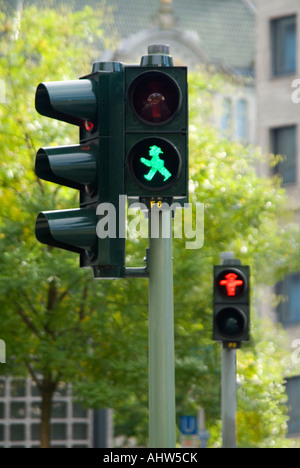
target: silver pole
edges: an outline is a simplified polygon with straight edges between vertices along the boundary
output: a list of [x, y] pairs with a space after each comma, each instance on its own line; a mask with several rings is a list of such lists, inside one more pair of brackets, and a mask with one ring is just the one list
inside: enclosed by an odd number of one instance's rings
[[223, 448], [236, 448], [236, 422], [237, 400], [236, 375], [236, 350], [223, 348], [222, 351], [222, 426]]
[[[223, 448], [236, 448], [236, 423], [237, 401], [236, 369], [236, 349], [232, 348], [226, 348], [223, 343], [222, 354], [222, 401], [221, 405], [222, 409], [222, 428]], [[223, 265], [227, 264], [231, 265], [235, 263], [233, 252], [223, 252], [221, 255], [221, 261]]]
[[158, 210], [151, 209], [149, 215], [149, 344], [149, 442], [150, 448], [176, 448], [175, 409], [175, 381], [174, 358], [174, 322], [173, 289], [172, 244], [172, 213], [170, 209]]

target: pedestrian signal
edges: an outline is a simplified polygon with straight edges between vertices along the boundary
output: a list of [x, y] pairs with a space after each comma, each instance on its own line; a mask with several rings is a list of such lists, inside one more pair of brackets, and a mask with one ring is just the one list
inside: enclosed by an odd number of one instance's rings
[[226, 265], [214, 267], [214, 312], [213, 335], [214, 340], [229, 344], [235, 343], [237, 344], [249, 340], [249, 330], [250, 314], [249, 310], [250, 304], [250, 289], [249, 280], [250, 274], [248, 266], [236, 265], [232, 266]]
[[126, 169], [125, 184], [125, 189], [128, 197], [147, 198], [171, 198], [187, 200], [188, 194], [188, 107], [187, 84], [187, 67], [174, 67], [172, 58], [165, 53], [151, 55], [155, 48], [149, 47], [150, 54], [142, 58], [141, 66], [127, 66], [125, 70], [125, 96], [126, 100], [125, 111], [125, 165]]

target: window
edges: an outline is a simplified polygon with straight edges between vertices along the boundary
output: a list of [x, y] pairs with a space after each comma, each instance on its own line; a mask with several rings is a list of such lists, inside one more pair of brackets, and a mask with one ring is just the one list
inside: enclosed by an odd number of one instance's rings
[[284, 326], [287, 326], [300, 323], [300, 272], [288, 276], [281, 282], [276, 285], [276, 295], [280, 297], [280, 302], [277, 309], [279, 320]]
[[225, 139], [226, 138], [235, 141], [240, 141], [247, 142], [249, 135], [249, 107], [248, 100], [243, 97], [239, 97], [235, 93], [230, 96], [225, 96], [221, 97], [218, 110], [219, 112], [218, 121], [218, 125]]
[[300, 433], [300, 376], [296, 376], [292, 378], [288, 378], [286, 383], [286, 387], [288, 398], [289, 415], [288, 428], [288, 435], [295, 435]]
[[31, 440], [34, 441], [39, 441], [40, 439], [40, 424], [32, 424], [31, 427]]
[[4, 437], [5, 431], [5, 426], [1, 424], [0, 427], [0, 440], [2, 443], [5, 439], [5, 435]]
[[[41, 406], [41, 397], [35, 384], [29, 379], [16, 379], [9, 377], [5, 379], [0, 377], [0, 448], [33, 447], [31, 448], [40, 447], [40, 428]], [[93, 411], [89, 410], [83, 410], [79, 405], [72, 402], [71, 395], [71, 387], [61, 384], [55, 396], [52, 407], [51, 424], [52, 447], [75, 447], [80, 446], [88, 448], [92, 446]]]
[[282, 177], [283, 184], [291, 183], [295, 183], [297, 180], [297, 134], [297, 126], [289, 126], [275, 129], [271, 130], [272, 150], [274, 154], [283, 156], [283, 160], [278, 163], [275, 168], [274, 172]]
[[233, 112], [232, 100], [229, 98], [224, 98], [223, 102], [222, 103], [222, 110], [221, 125], [221, 129], [226, 136], [230, 136], [232, 132], [232, 128]]
[[4, 397], [5, 395], [5, 380], [1, 379], [0, 382], [0, 397]]
[[26, 384], [25, 380], [21, 379], [19, 380], [13, 380], [11, 383], [11, 397], [24, 397], [26, 393]]
[[297, 63], [296, 30], [297, 30], [296, 23], [296, 15], [273, 20], [271, 24], [273, 55], [272, 65], [273, 69], [273, 76], [282, 76], [292, 74], [297, 71]]
[[55, 441], [56, 440], [65, 440], [67, 436], [67, 425], [63, 423], [52, 423], [51, 428], [51, 439]]
[[73, 424], [73, 439], [76, 440], [87, 439], [88, 437], [88, 425], [83, 423], [77, 423]]
[[88, 417], [87, 410], [84, 409], [81, 405], [77, 403], [73, 403], [73, 418], [86, 418]]
[[58, 402], [53, 402], [52, 407], [52, 418], [66, 418], [67, 416], [67, 402], [63, 402], [57, 401]]
[[238, 99], [237, 103], [236, 104], [236, 136], [238, 141], [247, 141], [248, 135], [248, 104], [246, 100], [244, 99]]
[[0, 403], [0, 419], [4, 419], [5, 415], [5, 408], [4, 403]]
[[26, 406], [25, 402], [12, 402], [10, 405], [10, 415], [11, 419], [22, 419], [26, 417]]
[[10, 429], [10, 440], [13, 441], [24, 441], [25, 439], [25, 425], [21, 424], [13, 424], [15, 425], [11, 425], [9, 429]]

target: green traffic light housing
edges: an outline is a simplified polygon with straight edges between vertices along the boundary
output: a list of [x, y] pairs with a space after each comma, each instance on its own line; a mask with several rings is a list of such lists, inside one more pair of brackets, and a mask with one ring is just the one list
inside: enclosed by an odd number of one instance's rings
[[76, 125], [82, 125], [86, 121], [92, 121], [97, 119], [97, 96], [96, 83], [89, 79], [81, 79], [81, 80], [49, 82], [47, 83], [41, 83], [37, 86], [35, 101], [36, 110], [42, 115]]
[[[98, 62], [93, 65], [92, 73], [77, 80], [39, 83], [36, 91], [35, 102], [36, 109], [41, 115], [68, 123], [79, 127], [79, 145], [40, 148], [36, 156], [35, 173], [41, 179], [78, 190], [80, 194], [77, 210], [61, 210], [39, 213], [36, 224], [36, 237], [44, 244], [80, 253], [80, 267], [91, 267], [95, 278], [116, 278], [125, 276], [125, 240], [126, 220], [121, 211], [124, 196], [140, 200], [177, 200], [182, 204], [188, 201], [188, 91], [186, 67], [174, 67], [168, 46], [149, 46], [148, 55], [142, 57], [141, 66], [126, 66], [118, 62]], [[99, 205], [108, 203], [115, 208], [116, 236], [105, 237], [105, 229], [99, 236], [97, 229], [104, 217]]]
[[[37, 111], [42, 115], [78, 126], [80, 143], [76, 145], [40, 148], [36, 156], [35, 169], [36, 175], [41, 179], [78, 190], [80, 194], [79, 207], [75, 209], [42, 212], [37, 216], [35, 232], [37, 238], [41, 243], [80, 254], [80, 267], [91, 267], [95, 278], [116, 278], [123, 277], [125, 272], [125, 238], [117, 236], [111, 239], [97, 236], [97, 227], [101, 217], [96, 210], [100, 204], [110, 202], [119, 214], [119, 195], [124, 195], [123, 130], [123, 118], [124, 74], [122, 64], [94, 64], [92, 73], [78, 80], [68, 81], [59, 81], [39, 84], [36, 91], [35, 102]], [[118, 224], [121, 217], [117, 216]]]
[[96, 143], [92, 141], [89, 145], [84, 144], [71, 146], [54, 147], [40, 148], [36, 156], [35, 168], [35, 172], [38, 177], [45, 180], [80, 190], [84, 189], [86, 186], [91, 187], [97, 186], [97, 147]]
[[149, 55], [142, 58], [141, 67], [129, 66], [125, 68], [125, 93], [126, 97], [125, 116], [125, 189], [128, 196], [132, 198], [171, 198], [188, 201], [188, 102], [187, 67], [174, 67], [172, 59], [168, 54], [168, 47], [149, 46]]
[[96, 214], [94, 210], [74, 209], [66, 210], [43, 212], [38, 215], [36, 222], [36, 238], [42, 243], [50, 245], [59, 248], [75, 252], [81, 255], [87, 255], [91, 258], [95, 255], [97, 242], [96, 229], [95, 231], [96, 221]]

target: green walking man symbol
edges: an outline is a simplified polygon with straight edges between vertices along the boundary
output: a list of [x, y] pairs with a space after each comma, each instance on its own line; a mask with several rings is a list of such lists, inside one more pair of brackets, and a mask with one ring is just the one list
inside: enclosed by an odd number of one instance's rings
[[147, 166], [151, 168], [148, 174], [144, 174], [144, 178], [150, 182], [158, 171], [164, 178], [164, 182], [168, 180], [172, 175], [164, 166], [164, 160], [160, 158], [160, 154], [164, 154], [161, 148], [155, 145], [150, 147], [149, 154], [151, 158], [153, 159], [149, 160], [145, 158], [140, 158], [140, 161]]

